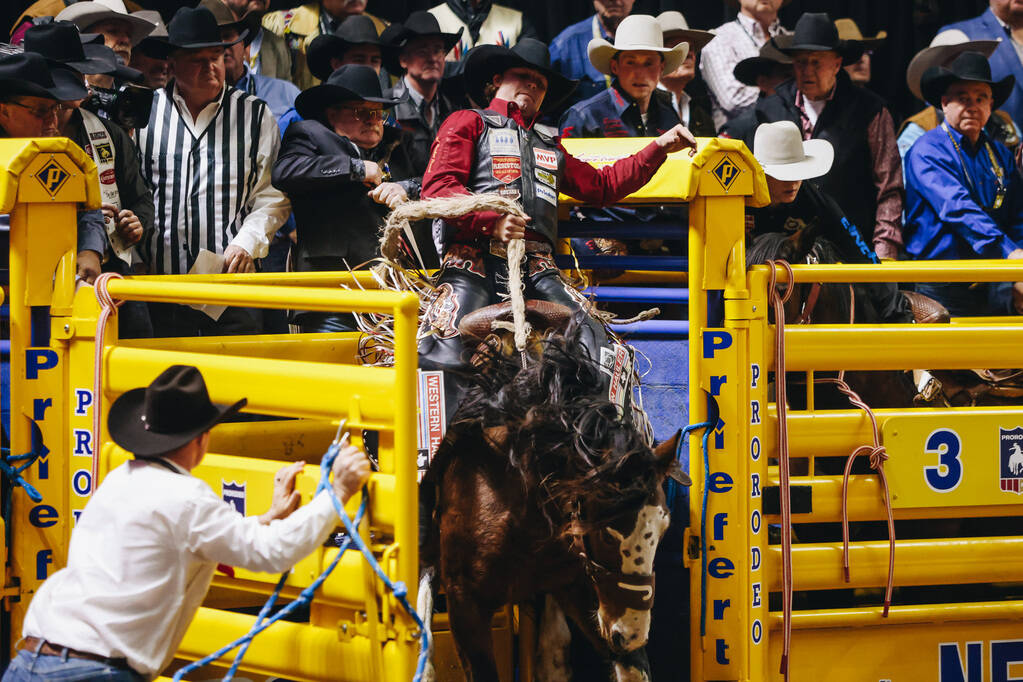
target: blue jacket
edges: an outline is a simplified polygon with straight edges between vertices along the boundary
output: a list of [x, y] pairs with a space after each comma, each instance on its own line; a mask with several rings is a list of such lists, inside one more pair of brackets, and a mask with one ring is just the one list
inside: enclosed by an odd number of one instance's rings
[[656, 137], [680, 123], [679, 114], [672, 106], [666, 93], [655, 91], [648, 106], [648, 119], [644, 130], [640, 130], [643, 125], [639, 108], [629, 95], [620, 89], [616, 79], [614, 86], [572, 106], [562, 117], [559, 126], [562, 138], [577, 137]]
[[1023, 122], [1023, 65], [1013, 45], [1011, 37], [989, 8], [978, 17], [944, 26], [940, 29], [939, 33], [949, 30], [957, 29], [964, 32], [971, 40], [1002, 40], [989, 59], [993, 78], [998, 81], [1008, 75], [1014, 75], [1016, 81], [1008, 100], [999, 108], [1009, 113], [1019, 128]]
[[[956, 130], [939, 126], [920, 137], [905, 156], [906, 211], [904, 238], [907, 252], [915, 259], [936, 259], [1003, 258], [1017, 248], [1023, 247], [1023, 186], [1011, 153], [1007, 148], [982, 133], [975, 148]], [[985, 144], [989, 143], [1004, 173], [1006, 190], [1001, 207], [991, 209], [995, 201], [997, 180]], [[970, 181], [964, 175], [964, 162], [976, 191], [971, 193]], [[962, 153], [962, 163], [953, 143], [953, 138]], [[980, 205], [974, 197], [979, 195]]]
[[595, 68], [589, 60], [587, 49], [588, 44], [591, 39], [598, 36], [613, 42], [612, 37], [607, 33], [595, 14], [568, 27], [552, 40], [550, 46], [551, 66], [568, 78], [580, 81], [577, 88], [563, 106], [589, 98], [608, 87], [609, 78]]

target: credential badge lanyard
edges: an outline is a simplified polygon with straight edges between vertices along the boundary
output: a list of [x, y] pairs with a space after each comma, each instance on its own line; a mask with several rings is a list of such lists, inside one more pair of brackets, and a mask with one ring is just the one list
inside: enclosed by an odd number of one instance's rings
[[[985, 147], [991, 163], [991, 169], [996, 177], [997, 186], [996, 195], [990, 210], [998, 210], [1003, 203], [1007, 190], [1005, 183], [1005, 172], [995, 155], [990, 143], [985, 141]], [[956, 151], [970, 190], [971, 194], [980, 206], [984, 207], [978, 190], [967, 167], [960, 147], [948, 128], [946, 122], [942, 122], [941, 127], [946, 133]]]

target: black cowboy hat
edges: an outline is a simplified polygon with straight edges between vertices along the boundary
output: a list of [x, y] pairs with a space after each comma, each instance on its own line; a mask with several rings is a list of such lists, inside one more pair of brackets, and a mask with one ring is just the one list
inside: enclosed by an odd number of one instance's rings
[[332, 58], [339, 58], [350, 48], [357, 45], [371, 45], [379, 47], [385, 61], [394, 61], [397, 48], [383, 42], [378, 34], [372, 19], [364, 15], [352, 15], [343, 21], [333, 33], [320, 35], [313, 39], [307, 49], [307, 64], [310, 72], [319, 80], [324, 81], [328, 79], [333, 70], [330, 63]]
[[45, 58], [35, 52], [24, 52], [0, 56], [0, 96], [32, 96], [50, 99], [60, 100], [65, 93], [54, 83], [48, 63]]
[[772, 42], [777, 49], [786, 54], [790, 55], [802, 51], [833, 51], [839, 54], [842, 58], [844, 66], [858, 61], [864, 50], [863, 45], [853, 41], [844, 41], [839, 38], [837, 29], [826, 13], [803, 13], [797, 22], [792, 37], [792, 43], [787, 47], [781, 47], [777, 38], [772, 38]]
[[340, 67], [333, 72], [324, 83], [310, 88], [299, 94], [295, 103], [296, 111], [305, 119], [319, 120], [325, 108], [338, 102], [354, 100], [383, 103], [387, 108], [397, 104], [403, 99], [384, 96], [379, 77], [372, 68], [364, 65], [348, 64]]
[[246, 45], [250, 44], [260, 29], [262, 17], [265, 13], [261, 12], [249, 11], [240, 19], [236, 19], [231, 9], [221, 0], [200, 0], [198, 6], [208, 9], [214, 16], [220, 30], [236, 30]]
[[576, 89], [578, 82], [567, 78], [551, 67], [549, 50], [545, 44], [535, 39], [525, 38], [516, 43], [512, 48], [494, 45], [477, 46], [465, 59], [464, 78], [467, 92], [472, 99], [484, 108], [489, 102], [484, 93], [486, 85], [491, 82], [494, 75], [502, 74], [510, 68], [523, 67], [540, 72], [548, 80], [548, 88], [541, 106], [541, 111], [549, 111], [555, 108]]
[[983, 54], [976, 52], [964, 52], [957, 57], [946, 67], [937, 66], [928, 68], [921, 78], [921, 91], [926, 102], [941, 109], [941, 99], [950, 85], [957, 82], [973, 82], [990, 84], [992, 92], [992, 110], [998, 109], [1010, 95], [1015, 83], [1015, 78], [1011, 74], [998, 81], [993, 80], [989, 61]]
[[[29, 27], [25, 32], [23, 46], [25, 51], [39, 54], [52, 62], [65, 65], [80, 73], [89, 75], [113, 73], [114, 66], [99, 59], [90, 58], [83, 49], [83, 37], [75, 23], [64, 21], [55, 21]], [[90, 38], [91, 34], [86, 34], [85, 38]]]
[[239, 411], [248, 402], [244, 398], [230, 405], [221, 405], [211, 402], [203, 377], [195, 366], [174, 365], [162, 372], [149, 386], [128, 391], [120, 396], [111, 406], [108, 417], [108, 430], [115, 443], [126, 450], [142, 457], [161, 455], [179, 448]]
[[119, 57], [114, 53], [112, 49], [100, 43], [87, 43], [82, 46], [85, 54], [88, 58], [104, 63], [109, 70], [102, 72], [111, 75], [116, 81], [137, 83], [143, 80], [142, 72], [123, 64]]
[[459, 40], [464, 29], [460, 28], [456, 33], [447, 33], [442, 31], [436, 17], [428, 11], [420, 10], [411, 13], [405, 21], [400, 23], [393, 23], [384, 29], [380, 37], [381, 41], [386, 45], [397, 48], [384, 55], [384, 65], [390, 74], [399, 75], [405, 74], [405, 69], [401, 67], [399, 60], [401, 49], [413, 39], [428, 37], [439, 37], [443, 42], [445, 53], [449, 52]]
[[51, 65], [51, 76], [55, 85], [53, 93], [56, 98], [61, 101], [75, 101], [88, 98], [91, 94], [89, 88], [85, 85], [83, 74], [72, 68], [62, 65]]
[[195, 8], [182, 7], [178, 9], [167, 28], [168, 34], [166, 38], [160, 39], [164, 46], [164, 59], [174, 51], [179, 49], [190, 50], [195, 50], [220, 47], [225, 48], [242, 41], [247, 35], [248, 31], [242, 31], [236, 40], [228, 42], [222, 41], [220, 37], [220, 28], [214, 15], [209, 9], [200, 6]]
[[[758, 76], [771, 74], [776, 69], [788, 67], [792, 64], [792, 58], [776, 48], [772, 41], [767, 41], [760, 49], [758, 56], [744, 59], [737, 63], [733, 69], [733, 75], [737, 81], [746, 85], [756, 87]], [[785, 46], [791, 43], [792, 36], [788, 35], [780, 35], [775, 38], [778, 45]]]

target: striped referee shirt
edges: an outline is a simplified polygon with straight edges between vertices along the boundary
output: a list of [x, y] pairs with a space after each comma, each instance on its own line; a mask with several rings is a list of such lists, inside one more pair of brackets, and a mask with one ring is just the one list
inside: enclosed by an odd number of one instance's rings
[[186, 274], [202, 248], [221, 255], [230, 244], [241, 248], [257, 259], [267, 256], [270, 236], [290, 217], [290, 203], [286, 196], [270, 184], [271, 173], [280, 145], [280, 133], [274, 116], [264, 101], [228, 86], [219, 98], [205, 107], [194, 120], [172, 80], [164, 89], [156, 90], [149, 124], [136, 132], [144, 175], [153, 188], [156, 211], [155, 228], [152, 238], [142, 248], [154, 274]]

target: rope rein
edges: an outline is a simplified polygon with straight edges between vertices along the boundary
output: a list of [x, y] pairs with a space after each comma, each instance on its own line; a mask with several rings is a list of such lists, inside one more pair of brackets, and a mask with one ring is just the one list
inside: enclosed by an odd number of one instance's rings
[[98, 487], [100, 456], [101, 414], [103, 395], [103, 353], [109, 318], [117, 315], [118, 309], [125, 301], [115, 301], [106, 289], [110, 279], [123, 279], [122, 275], [113, 272], [99, 274], [94, 283], [94, 292], [101, 309], [96, 328], [94, 364], [93, 399], [92, 451], [91, 474], [89, 496]]

